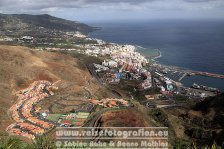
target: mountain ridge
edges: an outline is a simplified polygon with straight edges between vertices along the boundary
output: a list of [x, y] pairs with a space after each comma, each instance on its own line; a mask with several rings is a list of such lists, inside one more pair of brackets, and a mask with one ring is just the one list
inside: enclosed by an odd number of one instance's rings
[[35, 15], [23, 14], [4, 14], [0, 13], [0, 35], [2, 31], [2, 33], [7, 35], [8, 32], [12, 32], [16, 35], [32, 35], [32, 32], [41, 32], [43, 29], [43, 32], [52, 31], [74, 32], [78, 31], [84, 34], [87, 34], [97, 29], [97, 28], [81, 23], [77, 21], [72, 21], [60, 18], [55, 17], [48, 14]]

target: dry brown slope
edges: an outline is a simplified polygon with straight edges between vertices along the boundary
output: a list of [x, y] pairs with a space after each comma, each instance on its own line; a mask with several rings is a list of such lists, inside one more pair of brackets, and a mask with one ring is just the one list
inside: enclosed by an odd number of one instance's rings
[[130, 109], [126, 109], [124, 110], [110, 111], [103, 114], [101, 119], [100, 122], [103, 128], [104, 127], [145, 127], [150, 125], [144, 120], [140, 113], [135, 110]]
[[15, 94], [19, 89], [27, 87], [29, 84], [35, 80], [46, 80], [53, 81], [62, 80], [65, 86], [69, 84], [70, 86], [67, 92], [71, 92], [75, 93], [80, 91], [85, 83], [85, 80], [89, 80], [91, 77], [88, 72], [89, 71], [79, 69], [77, 66], [77, 60], [70, 56], [58, 53], [31, 50], [25, 47], [0, 45], [0, 127], [0, 131], [4, 131], [7, 126], [11, 123], [10, 117], [7, 115], [7, 111], [12, 105], [16, 100]]

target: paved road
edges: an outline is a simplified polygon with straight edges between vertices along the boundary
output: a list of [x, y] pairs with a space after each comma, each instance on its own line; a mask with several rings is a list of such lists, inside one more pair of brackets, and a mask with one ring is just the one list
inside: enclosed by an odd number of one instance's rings
[[95, 68], [93, 64], [89, 64], [88, 66], [87, 64], [87, 67], [91, 75], [95, 78], [96, 78], [96, 79], [100, 84], [104, 85], [106, 83], [97, 75], [97, 71], [96, 73]]

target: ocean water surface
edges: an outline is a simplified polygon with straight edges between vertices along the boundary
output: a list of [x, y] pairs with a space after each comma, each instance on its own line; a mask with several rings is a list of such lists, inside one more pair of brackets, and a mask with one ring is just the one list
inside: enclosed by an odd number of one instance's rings
[[[139, 51], [146, 56], [151, 54], [156, 51], [152, 49], [159, 49], [163, 56], [155, 60], [160, 63], [168, 65], [178, 66], [184, 68], [201, 71], [204, 71], [213, 73], [224, 74], [224, 20], [156, 20], [151, 21], [133, 22], [106, 22], [88, 23], [93, 26], [101, 27], [101, 30], [91, 33], [90, 36], [96, 38], [102, 39], [106, 41], [111, 42], [123, 44], [131, 44], [140, 46], [144, 48]], [[199, 84], [206, 85], [219, 88], [224, 91], [224, 79], [218, 79], [206, 77], [196, 76], [191, 77], [185, 77], [182, 81], [183, 84], [187, 86], [191, 86], [194, 82]]]

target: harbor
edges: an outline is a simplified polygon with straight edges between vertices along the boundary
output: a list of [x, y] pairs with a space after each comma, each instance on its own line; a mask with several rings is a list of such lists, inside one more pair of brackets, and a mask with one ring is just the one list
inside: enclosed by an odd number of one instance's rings
[[[157, 63], [153, 63], [150, 68], [152, 70], [161, 72], [161, 73], [166, 75], [172, 78], [178, 82], [187, 82], [189, 79], [188, 87], [189, 87], [194, 84], [192, 83], [197, 83], [209, 86], [210, 85], [204, 84], [206, 83], [205, 80], [209, 80], [210, 79], [219, 81], [220, 80], [224, 80], [224, 75], [220, 74], [212, 73], [208, 72], [196, 71], [183, 68], [173, 66], [169, 66]], [[214, 88], [218, 88], [221, 92], [224, 88], [224, 87], [216, 87], [211, 85], [210, 87]], [[200, 83], [196, 81], [201, 81]], [[191, 80], [191, 84], [190, 82]], [[204, 80], [202, 81], [201, 80]]]

